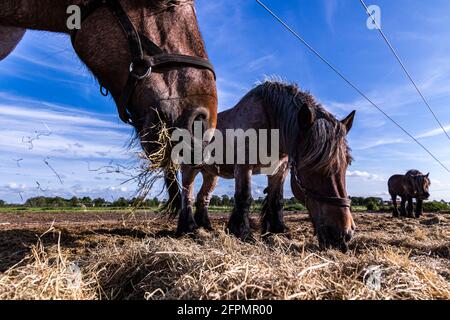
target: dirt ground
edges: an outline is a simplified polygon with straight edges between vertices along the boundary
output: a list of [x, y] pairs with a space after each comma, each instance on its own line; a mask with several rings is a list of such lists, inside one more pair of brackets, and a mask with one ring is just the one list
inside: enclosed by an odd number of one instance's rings
[[[150, 212], [140, 212], [132, 214], [112, 212], [74, 212], [70, 213], [0, 213], [0, 299], [237, 299], [450, 299], [450, 216], [442, 214], [427, 214], [419, 219], [393, 219], [390, 214], [359, 213], [354, 215], [358, 233], [350, 245], [350, 251], [345, 255], [334, 250], [320, 251], [307, 213], [286, 213], [286, 220], [293, 238], [275, 237], [272, 242], [243, 243], [223, 233], [228, 214], [212, 214], [215, 231], [211, 233], [201, 231], [195, 237], [174, 238], [175, 223]], [[367, 279], [374, 274], [372, 268], [379, 270], [381, 282], [378, 287], [368, 286]], [[81, 275], [77, 286], [71, 286], [74, 265]], [[253, 226], [258, 234], [258, 215], [252, 215]]]

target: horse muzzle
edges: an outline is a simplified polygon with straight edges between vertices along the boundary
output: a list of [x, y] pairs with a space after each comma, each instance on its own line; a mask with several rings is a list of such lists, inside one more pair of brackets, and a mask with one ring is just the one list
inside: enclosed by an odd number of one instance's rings
[[422, 200], [429, 200], [430, 196], [430, 192], [429, 194], [428, 192], [424, 194], [419, 197], [421, 201]]
[[345, 254], [348, 250], [348, 245], [354, 235], [354, 230], [350, 229], [343, 232], [336, 228], [329, 226], [322, 226], [318, 228], [317, 233], [319, 241], [319, 245], [322, 250], [331, 249], [336, 249], [341, 251]]

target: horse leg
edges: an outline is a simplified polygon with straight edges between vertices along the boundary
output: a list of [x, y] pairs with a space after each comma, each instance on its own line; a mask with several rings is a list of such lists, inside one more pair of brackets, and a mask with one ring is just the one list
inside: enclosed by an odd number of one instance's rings
[[167, 211], [170, 216], [175, 217], [179, 216], [182, 206], [182, 201], [181, 194], [178, 181], [177, 180], [176, 172], [170, 171], [166, 171], [164, 175], [165, 186], [166, 186], [169, 197], [167, 204], [165, 206], [165, 211]]
[[23, 37], [26, 31], [26, 29], [19, 28], [15, 27], [0, 26], [0, 61], [7, 57], [16, 47]]
[[419, 199], [417, 199], [416, 202], [416, 215], [415, 213], [416, 218], [418, 218], [423, 215], [423, 200]]
[[286, 226], [284, 222], [283, 211], [283, 202], [284, 182], [288, 173], [288, 170], [279, 170], [276, 174], [268, 177], [268, 183], [267, 194], [262, 210], [262, 234], [272, 233], [279, 234], [288, 232], [288, 228]]
[[249, 213], [252, 199], [251, 196], [251, 182], [252, 170], [246, 166], [237, 165], [235, 169], [235, 206], [229, 220], [227, 229], [232, 234], [243, 241], [252, 240], [249, 219]]
[[208, 173], [202, 173], [203, 177], [203, 181], [202, 186], [197, 196], [196, 204], [196, 210], [194, 218], [197, 226], [202, 227], [208, 230], [212, 231], [213, 229], [210, 221], [208, 215], [208, 209], [212, 193], [215, 188], [217, 184], [218, 176], [213, 175]]
[[407, 201], [406, 197], [402, 196], [401, 198], [400, 209], [400, 216], [402, 217], [406, 217], [407, 215], [405, 205], [406, 207], [406, 201]]
[[408, 201], [407, 208], [407, 216], [410, 218], [414, 218], [413, 207], [413, 199], [412, 197], [408, 197], [407, 200]]
[[179, 236], [186, 234], [193, 233], [197, 227], [194, 220], [193, 216], [193, 212], [192, 208], [194, 200], [193, 193], [193, 187], [195, 178], [199, 170], [193, 168], [189, 166], [183, 166], [182, 171], [182, 208], [178, 222], [178, 225], [176, 235]]
[[393, 204], [393, 217], [395, 218], [399, 217], [398, 205], [397, 200], [397, 195], [391, 195]]

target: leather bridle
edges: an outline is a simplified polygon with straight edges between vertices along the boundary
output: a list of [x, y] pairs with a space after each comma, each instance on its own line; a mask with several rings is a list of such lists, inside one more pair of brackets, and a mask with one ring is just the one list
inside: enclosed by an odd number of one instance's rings
[[[81, 20], [82, 22], [98, 9], [102, 7], [108, 8], [116, 18], [121, 26], [127, 39], [131, 56], [131, 61], [128, 78], [127, 82], [117, 103], [118, 112], [121, 120], [126, 123], [132, 124], [131, 119], [131, 114], [129, 108], [129, 102], [136, 88], [140, 82], [150, 76], [152, 72], [160, 68], [186, 66], [210, 70], [216, 77], [213, 65], [206, 59], [198, 57], [179, 54], [172, 54], [165, 51], [144, 35], [138, 32], [121, 5], [119, 0], [93, 0], [81, 7]], [[78, 30], [76, 28], [71, 35], [72, 44], [74, 45]], [[108, 94], [108, 89], [101, 86], [101, 92], [104, 96]]]
[[309, 198], [316, 201], [326, 203], [337, 207], [350, 208], [351, 206], [351, 200], [347, 198], [334, 197], [330, 197], [322, 196], [318, 193], [304, 186], [297, 172], [296, 166], [295, 162], [291, 161], [291, 170], [298, 186], [305, 197], [305, 204]]

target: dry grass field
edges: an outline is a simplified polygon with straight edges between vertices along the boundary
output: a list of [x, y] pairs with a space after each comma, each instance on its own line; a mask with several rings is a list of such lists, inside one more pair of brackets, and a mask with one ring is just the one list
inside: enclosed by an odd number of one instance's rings
[[[140, 212], [131, 215], [109, 212], [68, 213], [0, 213], [0, 299], [450, 299], [450, 218], [448, 214], [428, 214], [419, 220], [394, 219], [388, 214], [355, 214], [358, 231], [347, 254], [334, 251], [320, 251], [307, 215], [303, 213], [291, 213], [287, 215], [287, 223], [292, 232], [292, 240], [275, 236], [268, 242], [243, 243], [225, 234], [226, 214], [214, 214], [213, 223], [216, 231], [210, 234], [201, 230], [194, 237], [174, 238], [175, 223], [151, 213]], [[375, 274], [379, 280], [379, 287], [369, 285]], [[258, 216], [253, 218], [256, 234]]]

